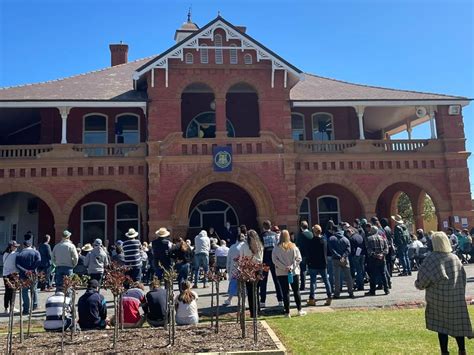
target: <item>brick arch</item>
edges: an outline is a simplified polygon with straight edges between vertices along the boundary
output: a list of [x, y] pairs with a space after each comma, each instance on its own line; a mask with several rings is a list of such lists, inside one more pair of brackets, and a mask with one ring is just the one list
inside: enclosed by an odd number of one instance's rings
[[261, 95], [264, 91], [264, 89], [261, 82], [253, 78], [250, 78], [246, 77], [245, 79], [237, 78], [224, 82], [220, 89], [221, 89], [218, 94], [223, 96], [221, 97], [226, 97], [227, 94], [232, 87], [239, 84], [245, 84], [249, 86], [254, 90], [257, 95], [257, 96], [260, 100]]
[[106, 182], [95, 182], [89, 185], [84, 188], [77, 191], [67, 200], [63, 207], [64, 214], [66, 217], [68, 219], [74, 208], [79, 201], [87, 195], [96, 191], [103, 190], [115, 190], [121, 192], [126, 195], [130, 197], [134, 202], [138, 204], [141, 213], [143, 218], [147, 217], [146, 216], [146, 211], [145, 200], [144, 196], [134, 189], [128, 185], [115, 181], [110, 181]]
[[217, 96], [217, 92], [218, 90], [212, 85], [215, 83], [211, 82], [210, 83], [210, 79], [204, 75], [202, 75], [198, 74], [197, 76], [193, 76], [182, 82], [176, 87], [176, 98], [180, 100], [181, 100], [182, 95], [187, 87], [194, 84], [201, 84], [207, 86], [211, 91], [214, 95], [215, 99]]
[[[373, 191], [371, 195], [371, 203], [377, 205], [378, 200], [384, 191], [392, 185], [400, 183], [410, 184], [420, 189], [426, 193], [431, 197], [434, 204], [437, 212], [444, 211], [450, 211], [450, 206], [449, 199], [443, 198], [436, 188], [428, 179], [424, 179], [419, 176], [414, 176], [408, 175], [399, 176], [385, 177], [376, 187]], [[418, 201], [413, 201], [412, 204], [417, 202]]]
[[2, 183], [0, 186], [0, 196], [9, 193], [21, 192], [28, 193], [34, 195], [42, 200], [50, 209], [53, 215], [55, 224], [61, 223], [64, 219], [61, 210], [60, 206], [57, 201], [50, 193], [39, 187], [33, 184], [29, 184], [20, 182], [14, 182], [10, 183]]
[[352, 193], [358, 201], [362, 208], [364, 214], [370, 210], [371, 206], [370, 200], [359, 185], [349, 179], [345, 178], [341, 176], [317, 176], [303, 187], [299, 192], [297, 196], [297, 207], [296, 215], [303, 200], [313, 189], [321, 185], [326, 184], [332, 184], [341, 185]]
[[208, 185], [218, 182], [225, 182], [232, 183], [244, 189], [249, 194], [255, 205], [258, 214], [257, 219], [265, 218], [272, 219], [275, 210], [270, 193], [265, 185], [258, 176], [246, 170], [238, 168], [234, 168], [232, 173], [202, 172], [192, 176], [182, 187], [178, 193], [174, 201], [172, 217], [174, 224], [183, 225], [187, 225], [189, 210], [193, 199], [199, 191]]

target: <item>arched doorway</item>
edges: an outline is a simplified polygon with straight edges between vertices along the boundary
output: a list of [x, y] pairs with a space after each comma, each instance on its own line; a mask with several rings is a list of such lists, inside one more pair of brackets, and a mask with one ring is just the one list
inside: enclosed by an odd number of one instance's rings
[[339, 223], [343, 221], [351, 223], [354, 219], [362, 216], [363, 211], [362, 206], [357, 197], [349, 190], [342, 185], [331, 183], [327, 183], [318, 186], [310, 190], [300, 203], [299, 212], [299, 219], [308, 221], [310, 225], [320, 224], [324, 231], [330, 219], [335, 223]]
[[54, 216], [49, 206], [40, 198], [33, 194], [24, 192], [12, 192], [0, 196], [0, 250], [4, 250], [9, 240], [13, 239], [20, 243], [24, 240], [25, 235], [29, 232], [33, 235], [33, 243], [37, 246], [41, 239], [45, 234], [51, 235], [53, 242], [55, 234], [55, 223]]
[[192, 237], [204, 229], [208, 230], [210, 227], [214, 227], [218, 234], [222, 233], [227, 221], [235, 228], [243, 223], [249, 228], [255, 229], [258, 227], [257, 220], [257, 211], [254, 202], [248, 192], [239, 186], [232, 183], [224, 182], [216, 182], [206, 186], [197, 193], [193, 199], [189, 211], [189, 221], [188, 236]]
[[73, 242], [82, 244], [91, 243], [98, 238], [103, 240], [104, 242], [113, 243], [117, 240], [123, 240], [125, 234], [129, 228], [133, 228], [142, 234], [143, 228], [142, 217], [140, 211], [140, 206], [129, 196], [121, 192], [114, 190], [98, 190], [88, 194], [79, 200], [75, 205], [69, 217], [69, 228], [72, 234]]
[[392, 215], [399, 214], [402, 216], [410, 231], [414, 232], [418, 227], [426, 230], [433, 230], [438, 229], [438, 218], [435, 203], [429, 194], [420, 187], [414, 184], [406, 182], [399, 182], [386, 187], [379, 196], [376, 207], [377, 216], [389, 218]]

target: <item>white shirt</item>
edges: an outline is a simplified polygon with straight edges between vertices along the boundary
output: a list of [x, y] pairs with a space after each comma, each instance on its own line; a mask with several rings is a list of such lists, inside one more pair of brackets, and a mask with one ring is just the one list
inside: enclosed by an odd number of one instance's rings
[[[62, 328], [62, 315], [63, 309], [64, 295], [62, 293], [58, 295], [54, 294], [49, 297], [46, 302], [46, 309], [45, 311], [46, 315], [46, 319], [44, 322], [44, 330], [57, 330]], [[71, 318], [71, 314], [70, 310], [71, 304], [71, 299], [68, 297], [66, 297], [65, 319]]]
[[223, 257], [227, 257], [229, 250], [230, 249], [226, 246], [220, 246], [216, 249], [215, 254], [216, 257], [220, 256]]
[[13, 273], [18, 273], [19, 271], [17, 267], [16, 266], [16, 257], [18, 253], [14, 251], [10, 253], [4, 253], [3, 256], [3, 276], [7, 276]]
[[191, 320], [198, 319], [198, 309], [197, 302], [198, 296], [194, 291], [190, 291], [194, 294], [195, 298], [191, 303], [187, 304], [178, 300], [179, 295], [175, 299], [175, 304], [178, 304], [178, 306], [176, 314], [176, 318], [183, 321], [184, 322], [186, 322], [186, 320]]

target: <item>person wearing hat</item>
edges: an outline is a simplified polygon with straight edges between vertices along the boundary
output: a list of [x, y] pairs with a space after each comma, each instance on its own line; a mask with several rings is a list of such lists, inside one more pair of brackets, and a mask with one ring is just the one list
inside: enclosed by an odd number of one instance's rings
[[127, 273], [132, 279], [135, 282], [141, 281], [142, 273], [141, 245], [141, 243], [138, 238], [139, 234], [134, 228], [130, 228], [128, 232], [124, 236], [128, 239], [123, 242], [123, 247], [125, 265], [130, 269]]
[[74, 268], [78, 262], [78, 254], [76, 248], [70, 239], [71, 234], [68, 230], [64, 230], [62, 241], [55, 245], [53, 252], [52, 258], [53, 262], [56, 267], [55, 276], [56, 287], [56, 291], [62, 291], [63, 281], [63, 276], [71, 276]]
[[411, 269], [410, 262], [408, 256], [408, 246], [411, 241], [410, 234], [401, 216], [400, 215], [390, 216], [394, 220], [396, 224], [394, 231], [394, 245], [396, 249], [398, 258], [403, 268], [403, 272], [398, 275], [403, 276], [411, 275]]
[[95, 279], [101, 284], [104, 271], [105, 267], [109, 265], [108, 257], [104, 249], [101, 239], [96, 239], [93, 244], [94, 246], [90, 252], [87, 255], [83, 264], [87, 267], [87, 271], [91, 279]]
[[107, 327], [107, 307], [105, 297], [99, 293], [99, 282], [93, 278], [88, 281], [86, 292], [79, 298], [77, 308], [78, 306], [79, 324], [82, 330], [103, 329]]
[[169, 239], [170, 233], [164, 226], [155, 232], [157, 238], [151, 242], [151, 246], [152, 244], [153, 263], [156, 275], [161, 282], [163, 279], [164, 269], [169, 269], [171, 265], [170, 251], [172, 244]]
[[[24, 249], [16, 256], [16, 266], [19, 270], [19, 276], [21, 280], [27, 280], [27, 273], [30, 272], [36, 273], [38, 267], [41, 260], [41, 257], [38, 251], [32, 248], [32, 239], [28, 239], [23, 242]], [[23, 307], [22, 314], [29, 314], [30, 306], [30, 288], [22, 288], [21, 293], [22, 293]], [[33, 289], [33, 299], [31, 300], [33, 304], [33, 311], [38, 307], [38, 297], [37, 282], [31, 286]]]
[[[17, 248], [19, 247], [15, 240], [11, 240], [8, 244], [7, 248], [3, 251], [3, 277], [5, 288], [4, 300], [4, 304], [5, 314], [8, 314], [10, 307], [14, 306], [12, 303], [13, 299], [14, 289], [10, 287], [9, 280], [12, 274], [17, 273], [19, 271], [16, 265]], [[14, 309], [15, 312], [19, 310]]]

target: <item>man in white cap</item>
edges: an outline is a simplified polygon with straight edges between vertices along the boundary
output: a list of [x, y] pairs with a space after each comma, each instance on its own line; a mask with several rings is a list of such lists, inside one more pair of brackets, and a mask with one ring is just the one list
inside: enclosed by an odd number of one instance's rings
[[172, 244], [169, 239], [170, 233], [164, 226], [154, 233], [157, 237], [152, 243], [153, 262], [155, 270], [156, 275], [161, 282], [163, 278], [163, 273], [164, 269], [169, 269], [171, 265], [170, 251]]
[[128, 274], [132, 279], [135, 282], [141, 281], [142, 274], [141, 269], [142, 265], [141, 252], [141, 244], [137, 237], [140, 235], [134, 228], [130, 228], [128, 232], [125, 235], [127, 239], [123, 243], [123, 248], [125, 264], [129, 269]]
[[396, 249], [398, 258], [403, 268], [403, 272], [398, 275], [400, 276], [406, 276], [411, 275], [411, 267], [410, 262], [408, 256], [408, 245], [411, 241], [410, 234], [401, 216], [399, 215], [391, 216], [391, 218], [395, 221], [396, 225], [394, 229], [394, 245]]
[[90, 278], [97, 280], [101, 284], [104, 272], [104, 268], [109, 264], [107, 255], [102, 244], [102, 240], [98, 238], [93, 243], [94, 248], [86, 255], [85, 259], [84, 264], [87, 268]]
[[71, 276], [74, 268], [78, 262], [78, 254], [76, 248], [70, 239], [72, 234], [67, 230], [64, 230], [62, 241], [55, 245], [52, 255], [53, 264], [56, 266], [55, 275], [56, 288], [56, 292], [62, 291], [63, 281], [63, 276]]

